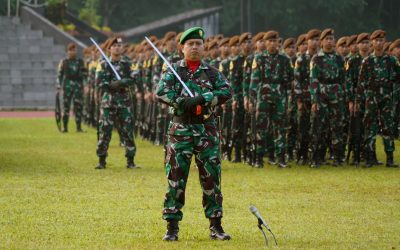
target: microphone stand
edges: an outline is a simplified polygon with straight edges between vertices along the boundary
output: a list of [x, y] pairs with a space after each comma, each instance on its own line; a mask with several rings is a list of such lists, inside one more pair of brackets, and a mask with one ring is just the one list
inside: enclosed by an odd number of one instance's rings
[[268, 248], [268, 239], [264, 231], [262, 226], [264, 225], [264, 226], [272, 235], [274, 239], [276, 245], [278, 245], [277, 242], [276, 238], [272, 231], [273, 230], [271, 230], [263, 224], [262, 220], [260, 219], [258, 219], [258, 227], [262, 232], [266, 241], [266, 245]]

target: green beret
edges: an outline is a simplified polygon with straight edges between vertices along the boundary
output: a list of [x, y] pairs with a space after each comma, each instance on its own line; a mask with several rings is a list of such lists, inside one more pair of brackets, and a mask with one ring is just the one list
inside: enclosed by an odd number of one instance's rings
[[193, 27], [191, 28], [190, 28], [183, 33], [180, 39], [180, 44], [184, 44], [185, 41], [191, 39], [202, 39], [204, 42], [204, 32], [203, 28], [199, 27]]

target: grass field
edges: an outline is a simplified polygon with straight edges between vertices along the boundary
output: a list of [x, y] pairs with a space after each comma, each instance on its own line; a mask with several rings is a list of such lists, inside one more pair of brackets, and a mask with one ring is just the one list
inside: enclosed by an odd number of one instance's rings
[[[95, 153], [96, 135], [93, 129], [84, 134], [75, 133], [61, 134], [57, 131], [53, 119], [0, 119], [0, 249], [226, 249], [265, 249], [265, 243], [254, 216], [249, 211], [248, 206], [254, 203], [277, 237], [279, 246], [275, 247], [270, 236], [270, 249], [400, 249], [400, 169], [390, 169], [383, 166], [366, 169], [347, 166], [338, 168], [326, 167], [315, 169], [294, 166], [290, 169], [278, 169], [274, 166], [267, 166], [262, 169], [253, 169], [245, 165], [223, 162], [222, 189], [224, 196], [224, 228], [234, 238], [227, 242], [210, 241], [208, 237], [208, 223], [202, 211], [200, 187], [196, 168], [192, 166], [187, 191], [184, 218], [180, 226], [180, 242], [168, 243], [161, 240], [165, 230], [165, 222], [160, 218], [166, 184], [163, 167], [163, 149], [137, 139], [138, 150], [136, 161], [143, 168], [134, 170], [126, 169], [123, 149], [117, 145], [118, 137], [115, 133], [109, 153], [108, 164], [106, 171], [93, 170], [98, 161]], [[377, 144], [380, 160], [385, 160], [380, 139]], [[400, 146], [398, 141], [395, 161], [400, 162]]]

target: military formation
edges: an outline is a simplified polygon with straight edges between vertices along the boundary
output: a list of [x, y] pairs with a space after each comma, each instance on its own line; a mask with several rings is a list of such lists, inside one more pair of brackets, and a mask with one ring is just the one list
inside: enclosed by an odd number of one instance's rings
[[[384, 164], [376, 158], [376, 136], [382, 135], [387, 167], [396, 167], [393, 157], [395, 139], [399, 137], [400, 115], [400, 39], [389, 43], [383, 30], [337, 38], [333, 29], [313, 29], [295, 38], [283, 39], [277, 31], [260, 32], [254, 35], [250, 33], [229, 37], [217, 35], [204, 39], [205, 52], [203, 61], [223, 74], [227, 79], [232, 90], [232, 99], [212, 110], [218, 124], [218, 135], [221, 141], [221, 157], [232, 162], [245, 162], [252, 167], [264, 167], [264, 159], [281, 168], [288, 167], [290, 162], [300, 165], [309, 165], [316, 168], [323, 165], [339, 166], [345, 162], [366, 167]], [[167, 154], [168, 127], [173, 116], [173, 109], [156, 97], [158, 84], [167, 70], [166, 65], [147, 42], [143, 41], [137, 44], [120, 43], [121, 50], [120, 63], [116, 65], [125, 79], [117, 83], [101, 55], [93, 45], [84, 50], [84, 60], [76, 59], [75, 45], [68, 46], [68, 57], [60, 62], [58, 82], [64, 96], [64, 132], [68, 132], [69, 110], [73, 101], [77, 130], [82, 132], [81, 121], [97, 128], [99, 141], [97, 152], [100, 159], [99, 168], [105, 167], [105, 159], [112, 128], [117, 128], [121, 146], [125, 147], [129, 167], [134, 167], [133, 158], [135, 154], [134, 134], [157, 145], [164, 145]], [[182, 33], [168, 32], [161, 39], [154, 36], [148, 37], [172, 65], [183, 58], [180, 41]], [[110, 57], [113, 44], [118, 44], [116, 38], [110, 38], [100, 46]]]

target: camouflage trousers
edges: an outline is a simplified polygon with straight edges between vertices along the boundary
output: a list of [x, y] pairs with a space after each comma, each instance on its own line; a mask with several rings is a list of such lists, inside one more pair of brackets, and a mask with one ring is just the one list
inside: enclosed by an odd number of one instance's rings
[[375, 145], [376, 137], [381, 126], [381, 129], [385, 152], [393, 152], [395, 148], [393, 136], [393, 111], [392, 113], [393, 103], [391, 97], [381, 95], [377, 95], [367, 95], [370, 96], [366, 98], [365, 107], [365, 113], [363, 121], [365, 126], [364, 131], [364, 141], [365, 149], [370, 152], [375, 150]]
[[297, 105], [294, 101], [290, 101], [289, 103], [288, 114], [288, 125], [287, 138], [288, 150], [292, 151], [296, 148], [297, 136], [297, 129], [298, 125], [297, 118]]
[[64, 124], [68, 123], [71, 104], [73, 101], [74, 112], [75, 116], [75, 120], [77, 124], [80, 124], [82, 120], [83, 106], [83, 87], [82, 83], [76, 81], [66, 80], [63, 85], [63, 120]]
[[126, 149], [125, 157], [134, 157], [136, 152], [136, 148], [134, 139], [133, 134], [133, 118], [130, 105], [129, 107], [120, 107], [112, 106], [108, 108], [100, 108], [100, 117], [98, 129], [99, 129], [99, 138], [97, 146], [97, 156], [107, 156], [108, 147], [111, 140], [113, 127], [116, 122], [120, 123], [118, 129], [125, 145], [125, 151]]
[[[258, 102], [257, 105], [257, 129], [258, 133], [257, 138], [257, 154], [260, 155], [260, 154], [265, 155], [265, 149], [266, 147], [270, 153], [271, 148], [273, 148], [277, 156], [284, 154], [287, 147], [286, 140], [287, 123], [286, 120], [286, 108], [287, 100], [286, 96], [279, 94], [270, 94], [265, 99]], [[273, 147], [270, 147], [272, 143]]]
[[162, 145], [164, 145], [166, 130], [167, 130], [167, 126], [168, 108], [163, 104], [159, 103], [158, 105], [159, 111], [157, 116], [157, 120], [156, 139], [156, 143]]
[[245, 113], [243, 100], [241, 99], [243, 101], [239, 101], [238, 104], [237, 108], [232, 117], [232, 138], [233, 146], [238, 155], [239, 154], [240, 154], [245, 142], [245, 128], [244, 124], [245, 120]]
[[[320, 125], [311, 124], [311, 127], [318, 127], [322, 130], [318, 133], [312, 135], [315, 136], [319, 133], [320, 139], [312, 141], [326, 141], [323, 143], [327, 144], [322, 148], [327, 147], [331, 143], [334, 150], [338, 156], [343, 153], [343, 124], [344, 104], [342, 96], [342, 89], [340, 85], [336, 84], [325, 84], [321, 85], [320, 92], [318, 96], [319, 100], [318, 120], [320, 123]], [[313, 123], [317, 120], [312, 119], [311, 123]], [[330, 142], [326, 142], [327, 139]]]
[[299, 151], [299, 155], [305, 157], [303, 158], [307, 158], [308, 149], [310, 141], [310, 122], [311, 104], [310, 100], [303, 100], [302, 104], [303, 104], [302, 110], [297, 110], [297, 125], [298, 123], [297, 132], [297, 147]]
[[217, 131], [216, 123], [190, 125], [170, 122], [168, 136], [167, 154], [165, 160], [165, 171], [168, 182], [168, 188], [165, 196], [163, 214], [163, 219], [182, 220], [183, 214], [181, 210], [185, 203], [185, 192], [192, 156], [195, 155], [195, 162], [199, 172], [199, 178], [203, 193], [202, 204], [206, 218], [213, 218], [222, 217], [222, 205], [223, 197], [221, 191], [221, 165], [219, 145], [219, 135]]

